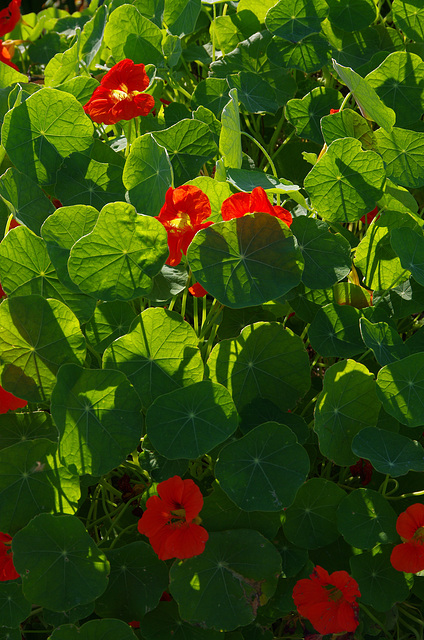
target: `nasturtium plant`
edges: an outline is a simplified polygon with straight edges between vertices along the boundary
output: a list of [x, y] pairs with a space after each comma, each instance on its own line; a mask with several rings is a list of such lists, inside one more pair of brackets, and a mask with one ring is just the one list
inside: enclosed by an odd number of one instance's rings
[[424, 492], [424, 11], [421, 0], [57, 0], [49, 7], [40, 0], [4, 0], [0, 16], [0, 640], [135, 640], [276, 640], [323, 637], [362, 640], [420, 640], [424, 626]]

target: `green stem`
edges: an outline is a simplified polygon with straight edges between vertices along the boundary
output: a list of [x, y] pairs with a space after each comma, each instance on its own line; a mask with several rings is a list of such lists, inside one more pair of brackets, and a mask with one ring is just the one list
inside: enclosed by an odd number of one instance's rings
[[212, 62], [216, 62], [216, 50], [215, 35], [216, 15], [216, 5], [214, 2], [213, 7], [213, 14], [212, 29]]
[[204, 362], [206, 362], [212, 349], [213, 345], [218, 329], [219, 325], [218, 324], [214, 324], [211, 331], [207, 342], [203, 350], [203, 356]]
[[6, 236], [10, 229], [10, 226], [12, 221], [14, 217], [13, 213], [11, 213], [8, 218], [6, 224], [4, 234], [4, 236]]
[[[276, 157], [284, 147], [292, 138], [295, 134], [295, 130], [293, 128], [293, 130], [285, 139], [277, 149], [273, 155], [273, 156], [274, 161]], [[266, 167], [264, 167], [264, 170], [266, 170]]]
[[120, 539], [121, 537], [127, 533], [132, 530], [136, 530], [137, 524], [132, 524], [122, 530], [116, 537], [111, 544], [109, 548], [110, 549], [112, 549]]
[[390, 636], [386, 630], [383, 624], [374, 615], [363, 603], [359, 602], [359, 606], [373, 622], [377, 624], [378, 626], [383, 632], [386, 638], [390, 638]]
[[129, 156], [131, 144], [132, 130], [132, 120], [129, 120], [128, 123], [127, 135], [126, 140], [126, 144], [125, 157]]
[[202, 325], [201, 330], [199, 336], [199, 342], [204, 338], [210, 326], [222, 310], [224, 306], [215, 299], [208, 314], [203, 324]]
[[385, 497], [387, 486], [390, 480], [390, 475], [388, 474], [386, 474], [386, 476], [383, 482], [380, 486], [378, 491]]
[[253, 141], [259, 148], [267, 159], [269, 163], [273, 173], [274, 177], [278, 180], [278, 175], [273, 161], [268, 153], [264, 147], [252, 136], [246, 132], [242, 131], [241, 134], [244, 135]]
[[198, 298], [195, 296], [193, 296], [193, 327], [196, 334], [197, 336], [199, 333], [199, 327], [198, 306]]
[[346, 104], [350, 98], [352, 94], [349, 92], [344, 99], [339, 109], [339, 112], [343, 110]]

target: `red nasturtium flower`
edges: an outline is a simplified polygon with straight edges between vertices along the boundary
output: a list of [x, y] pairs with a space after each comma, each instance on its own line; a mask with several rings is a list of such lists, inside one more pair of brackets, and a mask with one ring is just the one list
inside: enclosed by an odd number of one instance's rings
[[13, 564], [13, 555], [11, 549], [11, 544], [12, 538], [7, 534], [0, 532], [0, 581], [16, 580], [19, 576]]
[[368, 226], [372, 221], [378, 214], [378, 207], [375, 207], [374, 209], [361, 217], [360, 220], [364, 225], [365, 223], [365, 216]]
[[263, 187], [255, 187], [251, 193], [241, 192], [234, 194], [222, 202], [221, 212], [223, 220], [225, 221], [241, 217], [248, 213], [263, 212], [267, 213], [278, 218], [290, 226], [292, 219], [291, 213], [287, 210], [277, 205], [273, 206], [270, 202]]
[[14, 410], [18, 408], [24, 408], [28, 403], [26, 400], [15, 397], [12, 393], [10, 393], [0, 386], [0, 414], [6, 413], [10, 410]]
[[203, 497], [197, 485], [190, 479], [183, 480], [180, 476], [175, 476], [158, 484], [157, 489], [159, 495], [150, 497], [147, 501], [145, 511], [138, 524], [138, 531], [147, 536], [155, 552], [161, 560], [167, 560], [173, 558], [185, 559], [201, 554], [204, 550], [205, 544], [208, 539], [208, 532], [199, 524], [201, 520], [198, 515], [203, 506]]
[[191, 295], [195, 297], [204, 297], [208, 293], [200, 283], [197, 282], [194, 284], [188, 289]]
[[396, 528], [403, 542], [395, 547], [392, 552], [390, 560], [392, 565], [396, 570], [408, 573], [415, 573], [424, 570], [424, 504], [420, 503], [415, 503], [402, 512], [397, 519]]
[[9, 33], [13, 30], [20, 19], [20, 10], [21, 0], [11, 0], [7, 7], [0, 12], [0, 37], [4, 36], [5, 34]]
[[300, 615], [308, 619], [319, 633], [323, 635], [331, 633], [343, 633], [355, 631], [359, 623], [358, 618], [359, 607], [355, 599], [361, 595], [356, 581], [344, 570], [334, 572], [330, 574], [320, 566], [316, 566], [308, 579], [302, 579], [297, 582], [293, 591], [293, 599]]
[[114, 124], [122, 120], [130, 120], [138, 116], [145, 116], [154, 108], [155, 102], [151, 95], [143, 93], [150, 81], [145, 71], [144, 64], [135, 64], [131, 59], [125, 59], [112, 67], [101, 80], [100, 86], [96, 88], [88, 103], [84, 106], [84, 110], [95, 123]]
[[170, 187], [166, 192], [164, 205], [156, 218], [161, 222], [167, 231], [168, 237], [169, 256], [165, 264], [176, 267], [181, 261], [181, 251], [185, 255], [189, 245], [198, 231], [211, 225], [213, 222], [204, 222], [211, 214], [211, 207], [208, 197], [199, 188], [192, 185], [184, 185], [174, 189]]
[[[15, 69], [15, 70], [19, 71], [19, 68], [12, 61], [14, 50], [14, 43], [11, 45], [5, 44], [0, 38], [0, 61]], [[8, 41], [11, 42], [13, 41]]]

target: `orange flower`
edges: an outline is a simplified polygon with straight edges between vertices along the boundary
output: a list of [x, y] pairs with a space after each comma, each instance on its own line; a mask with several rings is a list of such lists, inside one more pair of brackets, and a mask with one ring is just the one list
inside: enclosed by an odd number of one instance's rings
[[21, 0], [11, 0], [7, 7], [0, 12], [0, 38], [6, 34], [11, 32], [19, 21], [21, 16], [20, 11]]
[[181, 261], [181, 252], [185, 255], [189, 245], [198, 231], [211, 225], [214, 222], [204, 222], [211, 214], [211, 207], [208, 197], [199, 188], [192, 185], [184, 185], [174, 189], [170, 187], [166, 192], [164, 205], [156, 218], [163, 224], [168, 234], [168, 245], [170, 254], [165, 264], [176, 267]]
[[175, 476], [158, 484], [157, 489], [159, 495], [150, 497], [146, 504], [146, 509], [138, 524], [138, 531], [147, 536], [155, 552], [161, 560], [167, 560], [173, 558], [185, 559], [201, 554], [204, 550], [205, 544], [208, 539], [208, 532], [199, 524], [201, 520], [198, 515], [203, 506], [203, 497], [197, 485], [190, 479], [182, 480], [180, 476]]
[[[13, 56], [14, 50], [14, 42], [12, 45], [6, 44], [0, 39], [0, 61], [15, 69], [15, 70], [19, 71], [19, 68], [11, 61]], [[8, 41], [11, 42], [13, 41]]]
[[407, 508], [404, 512], [400, 514], [397, 520], [396, 527], [398, 533], [404, 543], [395, 546], [392, 552], [390, 560], [392, 565], [396, 570], [408, 573], [415, 573], [424, 570], [424, 505], [420, 503], [415, 503]]
[[140, 115], [146, 115], [154, 108], [155, 102], [153, 97], [142, 92], [147, 88], [149, 81], [143, 64], [135, 64], [131, 59], [125, 59], [112, 67], [108, 73], [102, 78], [100, 86], [96, 88], [88, 103], [84, 106], [84, 110], [95, 123], [115, 124], [121, 120], [130, 120]]
[[[0, 385], [0, 414], [6, 413], [10, 410], [14, 410], [18, 408], [24, 408], [28, 403], [27, 401], [16, 397], [11, 393], [7, 391]], [[0, 285], [0, 289], [2, 290]]]
[[292, 221], [292, 217], [289, 211], [279, 206], [272, 206], [270, 203], [265, 191], [262, 187], [255, 187], [251, 193], [240, 192], [232, 195], [222, 203], [221, 212], [223, 220], [225, 221], [241, 217], [248, 213], [263, 212], [268, 213], [273, 216], [277, 217], [289, 226]]
[[355, 631], [359, 623], [358, 618], [359, 607], [355, 599], [361, 595], [356, 581], [345, 571], [337, 571], [330, 574], [320, 566], [316, 566], [308, 579], [302, 579], [297, 582], [293, 591], [293, 599], [300, 615], [308, 619], [319, 633], [323, 635], [331, 633], [343, 633]]
[[0, 533], [0, 581], [16, 580], [15, 579], [20, 577], [13, 564], [13, 555], [11, 549], [11, 543], [12, 539], [10, 535], [4, 533]]

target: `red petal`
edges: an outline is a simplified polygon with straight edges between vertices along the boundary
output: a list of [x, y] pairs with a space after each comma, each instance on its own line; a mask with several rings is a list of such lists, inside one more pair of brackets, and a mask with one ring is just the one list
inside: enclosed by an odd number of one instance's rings
[[158, 557], [164, 560], [174, 558], [184, 559], [199, 555], [203, 552], [209, 536], [207, 531], [202, 527], [196, 524], [192, 523], [185, 526], [174, 528], [171, 532], [165, 539], [162, 548], [162, 555]]
[[268, 213], [271, 215], [275, 215], [274, 209], [269, 200], [264, 189], [261, 187], [257, 187], [253, 189], [251, 196], [251, 213], [258, 212], [263, 212]]
[[396, 570], [408, 573], [415, 573], [424, 570], [424, 545], [417, 543], [408, 542], [395, 546], [392, 551], [390, 560], [392, 565]]
[[274, 211], [274, 215], [284, 222], [289, 226], [291, 225], [293, 219], [291, 213], [287, 210], [282, 207], [275, 205], [273, 208]]
[[102, 79], [100, 84], [107, 89], [114, 90], [118, 89], [122, 85], [126, 85], [128, 92], [137, 91], [144, 91], [147, 87], [149, 83], [149, 79], [146, 73], [144, 64], [135, 64], [131, 59], [124, 59], [112, 67]]
[[195, 297], [204, 297], [208, 293], [203, 287], [200, 283], [195, 283], [195, 284], [188, 288], [191, 295]]
[[397, 520], [396, 527], [398, 533], [403, 539], [408, 540], [412, 539], [417, 530], [421, 527], [424, 527], [424, 504], [416, 503], [407, 508], [406, 511], [400, 514]]
[[0, 414], [6, 413], [10, 410], [13, 410], [27, 406], [28, 402], [26, 400], [18, 398], [4, 389], [4, 388], [0, 386]]
[[240, 192], [232, 195], [223, 202], [221, 208], [221, 214], [224, 221], [230, 220], [236, 218], [242, 217], [247, 213], [251, 212], [251, 193]]

